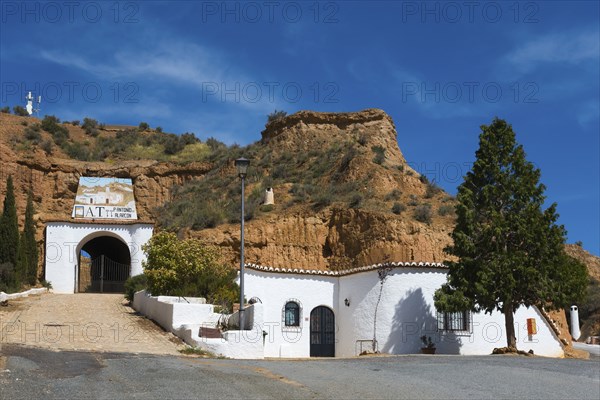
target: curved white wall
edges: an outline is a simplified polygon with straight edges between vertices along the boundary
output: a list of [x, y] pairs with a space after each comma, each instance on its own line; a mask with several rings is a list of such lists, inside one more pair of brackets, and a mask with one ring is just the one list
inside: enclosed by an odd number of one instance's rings
[[46, 225], [45, 279], [52, 284], [53, 291], [57, 293], [74, 293], [76, 286], [78, 255], [83, 245], [93, 238], [103, 236], [109, 236], [117, 238], [124, 242], [130, 249], [131, 261], [131, 276], [143, 273], [142, 263], [145, 259], [145, 255], [140, 247], [152, 237], [153, 229], [152, 224], [133, 224], [129, 225], [113, 224], [77, 224], [65, 222], [51, 222]]
[[[265, 357], [308, 357], [310, 353], [309, 317], [312, 309], [320, 305], [328, 306], [334, 311], [336, 322], [336, 357], [353, 356], [359, 353], [360, 347], [359, 340], [369, 341], [374, 337], [375, 311], [381, 287], [377, 270], [339, 276], [332, 276], [268, 272], [247, 268], [245, 276], [246, 298], [259, 297], [264, 307], [264, 330], [268, 333], [265, 343]], [[377, 312], [376, 338], [379, 352], [394, 354], [409, 354], [420, 353], [422, 335], [432, 336], [439, 354], [491, 354], [494, 347], [506, 347], [506, 339], [503, 314], [495, 311], [492, 315], [480, 313], [472, 315], [472, 332], [460, 333], [438, 332], [436, 311], [433, 304], [434, 291], [445, 283], [447, 270], [438, 268], [418, 267], [399, 267], [391, 270], [384, 283]], [[518, 348], [527, 351], [531, 349], [538, 355], [557, 357], [564, 355], [559, 340], [536, 308], [521, 308], [515, 313], [515, 319]], [[284, 327], [282, 308], [289, 299], [298, 299], [302, 305], [301, 325], [299, 329]], [[539, 332], [531, 337], [527, 336], [527, 318], [535, 318]], [[363, 342], [363, 349], [370, 349], [371, 343]], [[344, 305], [347, 298], [350, 306]]]

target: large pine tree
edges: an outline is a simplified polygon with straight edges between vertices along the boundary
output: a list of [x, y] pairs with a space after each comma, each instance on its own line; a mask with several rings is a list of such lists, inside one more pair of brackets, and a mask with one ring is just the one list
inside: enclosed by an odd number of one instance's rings
[[38, 256], [38, 250], [35, 235], [35, 224], [33, 218], [34, 212], [32, 191], [31, 190], [28, 194], [25, 216], [25, 222], [23, 234], [23, 248], [26, 261], [26, 276], [25, 278], [29, 284], [35, 284], [37, 278]]
[[551, 308], [558, 308], [580, 300], [584, 296], [587, 278], [585, 266], [569, 257], [564, 253], [565, 228], [557, 223], [556, 203], [543, 210], [545, 186], [539, 182], [541, 173], [527, 159], [522, 146], [518, 144], [511, 126], [501, 119], [495, 118], [490, 126], [482, 126], [475, 163], [458, 189], [457, 223], [452, 233], [453, 245], [444, 250], [456, 259], [447, 263], [449, 267], [448, 280], [435, 294], [435, 307], [441, 311], [458, 311], [468, 309], [490, 313], [497, 310], [505, 314], [505, 324], [508, 348], [516, 349], [514, 314], [519, 307], [536, 305]]

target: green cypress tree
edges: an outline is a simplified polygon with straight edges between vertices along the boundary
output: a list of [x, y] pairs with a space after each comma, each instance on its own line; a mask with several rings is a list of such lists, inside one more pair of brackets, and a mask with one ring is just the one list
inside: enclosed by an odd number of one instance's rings
[[2, 228], [0, 234], [0, 263], [10, 262], [15, 267], [17, 258], [17, 253], [19, 242], [19, 232], [16, 207], [12, 175], [7, 178], [6, 193], [4, 200], [3, 210], [1, 222], [0, 224]]
[[559, 308], [580, 300], [584, 297], [588, 277], [585, 266], [567, 256], [564, 251], [565, 228], [557, 223], [556, 203], [543, 210], [545, 186], [539, 182], [541, 172], [527, 160], [522, 146], [518, 144], [511, 126], [501, 119], [495, 118], [490, 126], [482, 126], [475, 163], [458, 189], [456, 210], [457, 223], [452, 233], [453, 245], [444, 250], [456, 259], [446, 263], [449, 267], [448, 280], [435, 294], [435, 307], [441, 311], [458, 311], [468, 309], [490, 313], [497, 311], [504, 313], [508, 347], [516, 350], [516, 339], [514, 325], [514, 313], [519, 307], [536, 305], [551, 308]]
[[15, 275], [17, 282], [17, 291], [22, 282], [27, 282], [28, 270], [28, 263], [26, 251], [26, 246], [25, 237], [22, 233], [19, 238], [17, 250], [17, 255], [15, 267]]
[[23, 235], [24, 239], [24, 250], [27, 262], [27, 273], [26, 280], [32, 285], [36, 283], [38, 262], [38, 250], [35, 235], [35, 224], [33, 218], [34, 212], [32, 191], [30, 190], [28, 194], [25, 216], [25, 222]]

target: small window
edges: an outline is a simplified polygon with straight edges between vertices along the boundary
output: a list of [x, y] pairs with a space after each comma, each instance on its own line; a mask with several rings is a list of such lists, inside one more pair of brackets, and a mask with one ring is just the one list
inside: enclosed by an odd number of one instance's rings
[[290, 301], [286, 303], [284, 311], [284, 316], [285, 326], [293, 326], [298, 327], [300, 324], [300, 307], [298, 303], [294, 301]]
[[438, 331], [451, 331], [470, 332], [471, 326], [471, 315], [470, 311], [462, 311], [458, 312], [437, 312], [437, 323]]

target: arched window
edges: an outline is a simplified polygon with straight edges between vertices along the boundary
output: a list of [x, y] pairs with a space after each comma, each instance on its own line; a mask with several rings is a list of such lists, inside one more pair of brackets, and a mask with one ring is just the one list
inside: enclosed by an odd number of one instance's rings
[[300, 308], [299, 304], [295, 301], [289, 301], [285, 304], [284, 313], [284, 320], [285, 326], [289, 326], [296, 327], [300, 326]]

